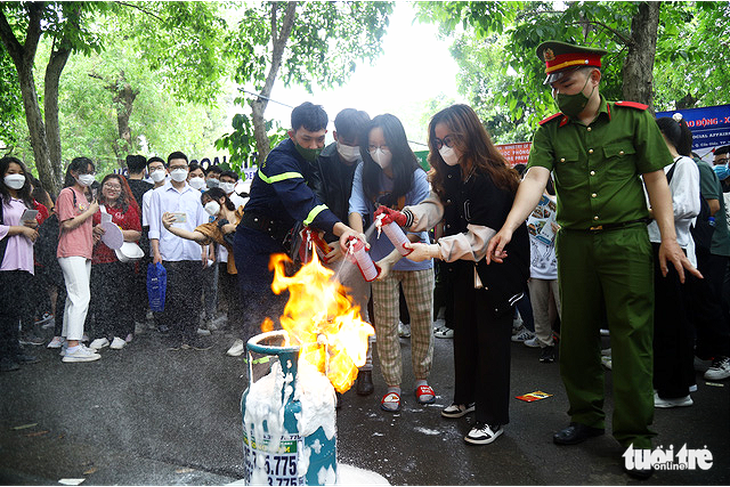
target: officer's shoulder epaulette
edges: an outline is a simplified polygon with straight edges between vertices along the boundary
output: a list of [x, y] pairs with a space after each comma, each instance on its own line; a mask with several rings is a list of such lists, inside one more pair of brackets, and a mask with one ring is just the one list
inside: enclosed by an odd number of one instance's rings
[[543, 125], [548, 122], [561, 116], [562, 114], [563, 113], [559, 112], [546, 118], [539, 122], [539, 125]]
[[648, 109], [648, 105], [643, 104], [635, 102], [627, 101], [617, 101], [614, 105], [621, 107], [628, 107], [640, 110], [644, 110]]

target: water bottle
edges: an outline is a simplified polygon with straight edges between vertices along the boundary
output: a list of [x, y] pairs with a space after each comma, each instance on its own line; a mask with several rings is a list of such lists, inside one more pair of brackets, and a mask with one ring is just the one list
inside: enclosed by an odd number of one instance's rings
[[377, 278], [380, 273], [380, 268], [373, 262], [365, 248], [365, 244], [359, 239], [355, 237], [350, 237], [350, 251], [352, 255], [352, 258], [357, 266], [366, 282], [371, 282]]

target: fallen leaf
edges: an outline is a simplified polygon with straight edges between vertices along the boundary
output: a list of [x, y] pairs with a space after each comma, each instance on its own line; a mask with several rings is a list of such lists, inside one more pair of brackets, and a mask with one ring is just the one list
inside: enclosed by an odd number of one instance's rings
[[88, 471], [83, 472], [83, 475], [90, 475], [96, 472], [97, 470], [97, 468], [95, 467], [93, 467], [87, 470]]
[[194, 472], [194, 469], [188, 468], [181, 468], [174, 471], [177, 473], [189, 473]]
[[13, 427], [12, 429], [15, 430], [21, 430], [30, 428], [34, 427], [38, 425], [38, 423], [32, 423], [30, 424], [26, 424], [18, 426]]

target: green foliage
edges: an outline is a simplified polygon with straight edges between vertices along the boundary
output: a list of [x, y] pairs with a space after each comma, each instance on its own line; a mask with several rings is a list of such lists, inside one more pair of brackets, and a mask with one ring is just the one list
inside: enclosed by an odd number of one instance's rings
[[[381, 42], [388, 24], [388, 17], [393, 7], [391, 2], [368, 2], [349, 1], [345, 2], [301, 2], [297, 7], [297, 16], [285, 49], [280, 76], [286, 86], [299, 84], [311, 91], [313, 82], [327, 88], [341, 84], [355, 71], [358, 60], [371, 61], [381, 53]], [[268, 73], [271, 45], [272, 3], [263, 3], [248, 8], [244, 13], [237, 32], [230, 40], [231, 48], [240, 60], [236, 72], [236, 81], [243, 83], [253, 83], [259, 91]], [[276, 26], [279, 33], [283, 20], [285, 2], [277, 2], [282, 5], [277, 11]]]
[[136, 49], [139, 60], [147, 63], [149, 69], [176, 99], [212, 105], [221, 91], [222, 77], [230, 67], [229, 51], [223, 47], [227, 29], [226, 22], [222, 19], [218, 2], [139, 2], [139, 10], [127, 7], [105, 18], [108, 35], [118, 29], [127, 49]]
[[[254, 135], [253, 124], [249, 116], [239, 113], [234, 116], [232, 122], [233, 131], [225, 134], [215, 141], [215, 148], [228, 150], [230, 156], [229, 160], [232, 169], [240, 174], [243, 174], [242, 168], [251, 166], [258, 163], [258, 158], [256, 152], [256, 144]], [[270, 147], [274, 147], [288, 136], [286, 129], [282, 127], [277, 121], [270, 120], [266, 122], [266, 130], [270, 145]]]
[[3, 147], [13, 147], [18, 141], [21, 128], [24, 123], [24, 113], [21, 93], [19, 88], [17, 72], [10, 57], [3, 48], [0, 52], [0, 112], [2, 115], [0, 118], [0, 141]]
[[[459, 92], [469, 97], [473, 106], [495, 138], [503, 143], [527, 139], [539, 120], [556, 110], [548, 88], [542, 85], [544, 78], [544, 64], [536, 57], [535, 48], [544, 40], [552, 39], [605, 48], [610, 52], [603, 59], [601, 93], [609, 99], [621, 99], [623, 91], [622, 69], [630, 43], [632, 22], [639, 5], [633, 2], [566, 2], [557, 11], [554, 2], [426, 2], [419, 4], [419, 20], [439, 23], [441, 33], [451, 33], [460, 26], [462, 30], [453, 45], [452, 52], [460, 67]], [[728, 103], [727, 86], [730, 81], [730, 27], [727, 21], [730, 16], [730, 2], [664, 2], [662, 6], [654, 71], [655, 81], [655, 103], [658, 110], [684, 106], [702, 106]]]
[[727, 86], [730, 82], [730, 25], [727, 20], [730, 16], [730, 2], [700, 2], [694, 3], [672, 2], [671, 8], [663, 8], [661, 12], [656, 62], [654, 72], [657, 110], [667, 110], [697, 106], [707, 106], [730, 103]]

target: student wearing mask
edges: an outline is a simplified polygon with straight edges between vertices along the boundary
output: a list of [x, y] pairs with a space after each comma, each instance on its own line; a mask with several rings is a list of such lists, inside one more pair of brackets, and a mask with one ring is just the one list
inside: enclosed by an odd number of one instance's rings
[[85, 196], [85, 190], [90, 187], [95, 180], [95, 167], [91, 160], [85, 157], [79, 157], [72, 160], [66, 171], [64, 188], [59, 194], [56, 205], [60, 228], [57, 256], [59, 264], [63, 272], [67, 295], [64, 313], [62, 335], [67, 340], [61, 353], [63, 363], [80, 363], [98, 360], [101, 356], [81, 343], [84, 332], [84, 326], [89, 307], [91, 263], [93, 249], [92, 218], [99, 208], [98, 200], [94, 197], [90, 203]]
[[522, 298], [529, 273], [529, 244], [525, 222], [519, 227], [509, 248], [510, 263], [484, 266], [488, 240], [504, 222], [519, 184], [518, 173], [510, 168], [491, 140], [475, 112], [467, 105], [454, 105], [435, 114], [429, 125], [430, 163], [434, 169], [431, 196], [419, 205], [406, 207], [400, 220], [409, 229], [428, 229], [444, 218], [445, 231], [436, 244], [413, 243], [409, 245], [414, 251], [406, 257], [417, 262], [434, 258], [453, 263], [454, 337], [455, 390], [453, 403], [441, 411], [442, 417], [454, 419], [475, 411], [475, 423], [464, 439], [468, 444], [485, 445], [494, 442], [504, 431], [503, 426], [509, 423], [511, 330], [515, 302]]
[[242, 197], [235, 192], [235, 187], [240, 177], [233, 171], [228, 170], [226, 171], [222, 171], [220, 175], [220, 180], [219, 187], [224, 190], [231, 201], [237, 208], [240, 206], [245, 206], [247, 199]]
[[217, 166], [213, 165], [208, 167], [205, 178], [206, 180], [206, 185], [208, 189], [213, 189], [211, 188], [219, 187], [220, 181], [220, 177], [222, 170]]
[[101, 182], [100, 208], [93, 217], [95, 242], [92, 260], [92, 272], [91, 276], [92, 290], [91, 310], [94, 317], [94, 339], [88, 348], [99, 350], [107, 346], [116, 350], [122, 349], [132, 338], [134, 331], [133, 309], [135, 304], [131, 299], [133, 286], [137, 284], [134, 278], [134, 262], [120, 262], [113, 250], [107, 246], [101, 237], [106, 232], [101, 225], [103, 213], [110, 215], [114, 224], [119, 225], [125, 242], [137, 242], [141, 234], [139, 211], [136, 201], [124, 177], [116, 174], [109, 174]]
[[26, 210], [33, 210], [33, 199], [31, 195], [31, 185], [27, 168], [19, 159], [12, 157], [3, 157], [0, 161], [0, 373], [18, 370], [21, 364], [36, 363], [38, 359], [25, 353], [20, 346], [18, 324], [30, 301], [30, 278], [34, 274], [33, 245], [38, 236], [36, 219], [21, 220]]
[[[417, 263], [404, 259], [399, 261], [401, 255], [384, 233], [378, 238], [371, 239], [370, 257], [381, 267], [381, 274], [372, 284], [374, 324], [377, 336], [377, 349], [387, 390], [381, 401], [381, 409], [395, 413], [401, 406], [402, 360], [398, 333], [400, 293], [398, 285], [402, 285], [411, 320], [412, 366], [415, 378], [414, 391], [418, 404], [429, 404], [435, 401], [435, 392], [428, 383], [433, 355], [432, 318], [434, 277], [431, 259]], [[374, 219], [374, 212], [380, 205], [400, 211], [405, 205], [417, 205], [430, 194], [427, 177], [409, 146], [404, 129], [398, 118], [390, 114], [382, 114], [372, 120], [360, 145], [363, 162], [358, 165], [354, 175], [352, 191], [349, 203], [349, 223], [355, 231], [362, 232]], [[424, 231], [408, 234], [409, 240], [428, 242], [428, 234]]]
[[[310, 186], [318, 198], [329, 207], [340, 220], [347, 221], [349, 210], [349, 202], [355, 170], [361, 159], [359, 146], [361, 135], [366, 129], [371, 117], [365, 112], [347, 108], [338, 113], [334, 122], [335, 128], [333, 135], [335, 142], [325, 147], [313, 165], [310, 181]], [[357, 271], [342, 275], [342, 284], [349, 289], [354, 301], [360, 308], [361, 315], [365, 321], [370, 321], [367, 308], [370, 295], [370, 286]], [[375, 342], [375, 337], [371, 336], [366, 363], [359, 370], [356, 386], [357, 395], [368, 395], [373, 392], [372, 373], [372, 348]], [[324, 264], [335, 270], [340, 266], [341, 252], [335, 236], [327, 233], [324, 237], [327, 242], [332, 242], [333, 252], [325, 258], [329, 264]]]
[[[143, 194], [141, 209], [142, 233], [139, 244], [145, 255], [139, 262], [140, 271], [142, 283], [142, 290], [138, 292], [143, 293], [140, 309], [135, 317], [135, 321], [143, 324], [146, 320], [146, 314], [148, 307], [148, 297], [146, 283], [146, 276], [148, 264], [152, 262], [152, 253], [148, 235], [149, 231], [149, 216], [151, 199], [153, 190], [163, 186], [167, 181], [169, 175], [163, 159], [157, 156], [153, 156], [147, 162], [147, 172], [153, 184], [152, 188]], [[161, 330], [162, 325], [157, 324], [158, 331], [165, 332], [165, 327]], [[149, 325], [153, 330], [156, 325]]]
[[205, 174], [204, 169], [199, 164], [195, 163], [189, 164], [187, 182], [192, 188], [202, 192], [206, 189], [206, 185]]
[[188, 158], [183, 152], [173, 152], [168, 156], [167, 167], [170, 174], [170, 182], [152, 191], [148, 218], [150, 227], [149, 234], [154, 265], [161, 262], [167, 272], [167, 285], [164, 311], [157, 314], [162, 332], [170, 332], [173, 347], [205, 349], [210, 347], [197, 336], [198, 321], [200, 313], [201, 280], [201, 259], [200, 247], [193, 242], [180, 239], [165, 229], [162, 223], [162, 215], [167, 212], [175, 213], [177, 226], [191, 231], [209, 220], [200, 202], [200, 192], [187, 185], [188, 167]]

